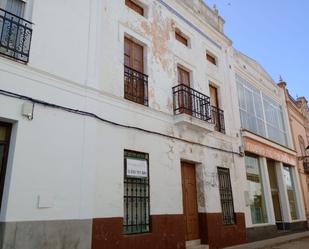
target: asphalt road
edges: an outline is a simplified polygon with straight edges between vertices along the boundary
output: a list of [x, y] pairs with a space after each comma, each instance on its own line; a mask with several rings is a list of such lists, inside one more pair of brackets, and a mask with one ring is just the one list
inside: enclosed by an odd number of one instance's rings
[[295, 241], [287, 243], [280, 245], [273, 246], [265, 248], [266, 249], [309, 249], [309, 238], [305, 238], [305, 239]]

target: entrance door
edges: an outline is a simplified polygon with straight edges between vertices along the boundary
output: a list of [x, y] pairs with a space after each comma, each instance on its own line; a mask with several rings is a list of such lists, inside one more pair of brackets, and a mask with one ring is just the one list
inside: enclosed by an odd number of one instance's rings
[[282, 218], [281, 207], [279, 193], [278, 181], [277, 180], [276, 167], [275, 162], [271, 160], [267, 160], [267, 165], [269, 176], [269, 178], [271, 190], [273, 205], [273, 206], [275, 217], [276, 222], [279, 223], [283, 221]]
[[197, 197], [196, 178], [195, 165], [189, 163], [183, 162], [181, 163], [182, 181], [183, 199], [184, 219], [186, 231], [186, 241], [194, 240], [199, 239], [199, 227], [198, 212]]
[[2, 199], [4, 186], [6, 171], [7, 159], [9, 147], [10, 134], [11, 130], [11, 125], [9, 124], [4, 123], [0, 122], [0, 210], [1, 208]]

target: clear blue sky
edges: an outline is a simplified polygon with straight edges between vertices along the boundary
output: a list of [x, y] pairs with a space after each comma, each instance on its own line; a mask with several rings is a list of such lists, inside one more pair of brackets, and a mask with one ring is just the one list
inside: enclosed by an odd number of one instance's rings
[[220, 14], [226, 21], [225, 28], [225, 32], [233, 42], [235, 48], [243, 52], [258, 61], [272, 77], [277, 83], [280, 74], [288, 85], [289, 90], [293, 97], [300, 96], [305, 96], [309, 101], [309, 0], [204, 0], [208, 6], [212, 7], [216, 3]]

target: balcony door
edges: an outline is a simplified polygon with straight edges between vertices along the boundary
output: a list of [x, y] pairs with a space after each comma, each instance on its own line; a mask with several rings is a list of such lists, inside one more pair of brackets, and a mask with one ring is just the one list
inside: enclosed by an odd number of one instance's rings
[[5, 179], [7, 164], [7, 160], [9, 148], [10, 135], [11, 131], [11, 125], [9, 124], [0, 122], [0, 209], [1, 207], [2, 199], [4, 187]]
[[219, 108], [218, 92], [217, 88], [211, 85], [209, 87], [210, 93], [210, 97], [211, 105], [217, 108]]
[[124, 94], [126, 99], [133, 101], [137, 103], [144, 104], [145, 100], [145, 94], [144, 69], [144, 55], [143, 46], [140, 45], [128, 38], [124, 38], [124, 57], [125, 73], [125, 77], [124, 88], [125, 92]]
[[24, 17], [25, 3], [24, 1], [20, 0], [4, 0], [5, 4], [5, 10], [19, 17]]
[[192, 94], [190, 88], [191, 87], [190, 80], [190, 73], [180, 67], [177, 68], [178, 74], [178, 84], [183, 86], [180, 91], [178, 95], [178, 100], [180, 109], [180, 113], [185, 113], [191, 115], [192, 115]]

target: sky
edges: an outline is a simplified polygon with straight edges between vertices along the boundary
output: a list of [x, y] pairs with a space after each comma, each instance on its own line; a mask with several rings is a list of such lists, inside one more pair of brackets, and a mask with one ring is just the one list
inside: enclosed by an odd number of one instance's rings
[[289, 91], [293, 97], [305, 96], [309, 101], [309, 0], [204, 0], [208, 6], [212, 7], [216, 4], [220, 14], [225, 20], [225, 33], [233, 42], [234, 47], [260, 63], [263, 67], [272, 77], [278, 83], [280, 74], [287, 84]]

